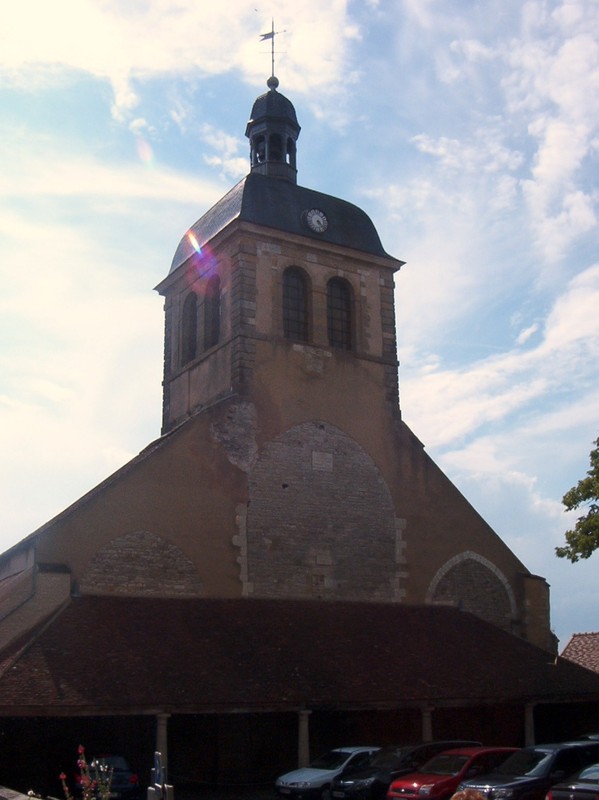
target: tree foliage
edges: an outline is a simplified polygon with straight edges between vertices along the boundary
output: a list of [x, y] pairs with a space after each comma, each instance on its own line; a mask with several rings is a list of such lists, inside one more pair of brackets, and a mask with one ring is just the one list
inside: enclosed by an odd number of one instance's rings
[[567, 558], [573, 563], [581, 559], [588, 559], [594, 551], [599, 548], [599, 438], [594, 442], [595, 447], [590, 454], [590, 467], [585, 478], [581, 479], [576, 486], [571, 489], [564, 495], [562, 502], [568, 511], [577, 509], [581, 506], [588, 506], [587, 513], [579, 517], [574, 528], [565, 533], [566, 546], [555, 548], [556, 555], [561, 558]]

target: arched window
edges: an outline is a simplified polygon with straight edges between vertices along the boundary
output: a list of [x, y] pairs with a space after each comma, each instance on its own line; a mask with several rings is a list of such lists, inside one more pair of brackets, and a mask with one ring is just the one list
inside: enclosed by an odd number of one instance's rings
[[302, 341], [308, 341], [309, 318], [308, 311], [308, 279], [305, 273], [298, 268], [290, 267], [283, 273], [283, 331], [286, 338]]
[[352, 348], [352, 308], [353, 302], [351, 285], [345, 280], [340, 278], [332, 278], [327, 285], [327, 323], [329, 344], [333, 347], [348, 350]]
[[218, 276], [213, 276], [207, 283], [204, 305], [204, 349], [208, 349], [214, 346], [218, 343], [220, 336], [220, 280]]
[[270, 136], [269, 140], [269, 144], [268, 161], [283, 161], [283, 150], [282, 139], [280, 134], [275, 133]]
[[264, 162], [266, 158], [266, 141], [264, 136], [262, 135], [256, 137], [254, 141], [253, 156], [253, 164], [259, 164]]
[[295, 169], [296, 165], [296, 144], [292, 137], [288, 137], [287, 142], [287, 163]]
[[181, 322], [181, 364], [182, 366], [190, 362], [196, 357], [197, 351], [198, 315], [198, 304], [196, 294], [192, 291], [187, 296], [184, 302], [183, 306]]

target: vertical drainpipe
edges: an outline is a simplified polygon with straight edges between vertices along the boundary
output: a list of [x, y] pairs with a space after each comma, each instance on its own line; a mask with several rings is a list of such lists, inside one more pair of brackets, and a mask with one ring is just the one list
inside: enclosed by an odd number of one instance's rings
[[309, 717], [312, 712], [306, 709], [303, 709], [298, 712], [298, 767], [301, 768], [307, 766], [310, 762], [309, 724]]

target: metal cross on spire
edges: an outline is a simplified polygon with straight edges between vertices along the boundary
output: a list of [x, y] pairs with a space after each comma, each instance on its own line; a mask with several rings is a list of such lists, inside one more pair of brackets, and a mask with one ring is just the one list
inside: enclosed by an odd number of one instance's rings
[[275, 36], [280, 33], [284, 32], [286, 31], [275, 31], [274, 24], [274, 19], [271, 19], [271, 31], [260, 35], [260, 41], [265, 41], [269, 39], [271, 40], [271, 77], [274, 78], [275, 48]]

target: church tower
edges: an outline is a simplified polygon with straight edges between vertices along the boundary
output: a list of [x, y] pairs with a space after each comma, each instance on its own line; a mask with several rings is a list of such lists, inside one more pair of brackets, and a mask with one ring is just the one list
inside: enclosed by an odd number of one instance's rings
[[[165, 298], [164, 434], [209, 408], [224, 412], [237, 433], [226, 433], [230, 447], [243, 453], [249, 478], [248, 502], [243, 511], [241, 555], [245, 595], [357, 597], [372, 600], [401, 600], [402, 521], [395, 519], [392, 496], [376, 462], [376, 453], [383, 454], [399, 423], [393, 275], [403, 263], [385, 253], [371, 219], [359, 208], [343, 200], [297, 185], [296, 144], [300, 129], [293, 104], [278, 91], [278, 79], [270, 77], [267, 92], [256, 99], [245, 131], [250, 143], [250, 173], [189, 229], [178, 246], [169, 275], [157, 288]], [[351, 577], [361, 559], [361, 581]], [[361, 558], [367, 540], [371, 549], [367, 558]], [[365, 533], [375, 523], [377, 529], [372, 537]]]
[[[317, 406], [326, 408], [330, 422], [343, 407], [351, 407], [352, 414], [370, 414], [374, 394], [378, 394], [390, 415], [398, 415], [393, 274], [403, 263], [385, 253], [373, 224], [364, 212], [347, 202], [297, 185], [296, 145], [300, 130], [293, 104], [278, 91], [278, 79], [270, 77], [267, 92], [256, 99], [245, 133], [250, 142], [250, 173], [188, 230], [176, 251], [168, 277], [157, 288], [165, 297], [166, 316], [163, 432], [167, 432], [205, 407], [234, 395], [271, 401], [291, 420], [298, 407], [315, 402], [314, 394], [325, 395]], [[358, 405], [356, 393], [367, 392], [368, 402]]]
[[300, 129], [293, 104], [279, 92], [274, 74], [267, 82], [268, 91], [255, 100], [245, 132], [250, 144], [250, 173], [192, 226], [179, 243], [168, 276], [157, 288], [165, 299], [165, 336], [163, 434], [195, 424], [209, 426], [210, 437], [244, 475], [235, 506], [235, 545], [242, 596], [455, 604], [500, 626], [550, 647], [547, 586], [543, 580], [532, 576], [427, 456], [420, 442], [402, 421], [399, 408], [394, 301], [394, 275], [404, 263], [386, 253], [371, 219], [355, 205], [297, 184], [297, 145]]

